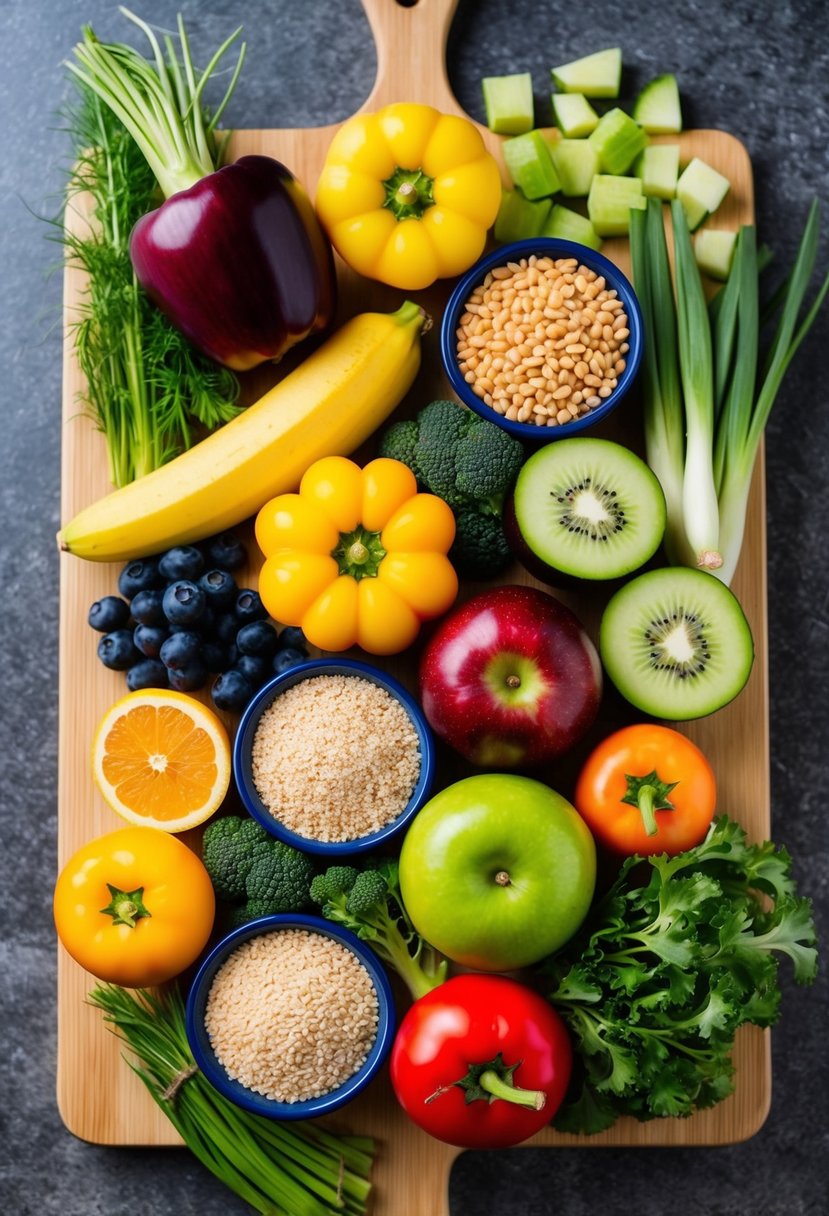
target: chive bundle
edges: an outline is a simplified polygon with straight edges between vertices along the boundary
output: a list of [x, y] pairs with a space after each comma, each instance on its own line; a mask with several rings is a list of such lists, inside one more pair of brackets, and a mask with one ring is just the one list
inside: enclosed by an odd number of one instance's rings
[[315, 1124], [298, 1122], [288, 1125], [242, 1110], [214, 1089], [196, 1067], [186, 1036], [184, 1003], [176, 985], [160, 996], [144, 990], [129, 991], [114, 985], [98, 984], [88, 998], [137, 1057], [138, 1063], [129, 1063], [191, 1151], [219, 1179], [263, 1216], [330, 1216], [334, 1213], [363, 1216], [372, 1184], [368, 1181], [374, 1145], [370, 1138], [334, 1136]]

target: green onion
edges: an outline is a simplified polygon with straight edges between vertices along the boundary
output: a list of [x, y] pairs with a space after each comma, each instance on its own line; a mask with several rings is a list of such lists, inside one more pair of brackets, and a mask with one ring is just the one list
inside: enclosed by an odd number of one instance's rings
[[72, 210], [80, 193], [90, 196], [92, 225], [75, 225], [72, 233], [59, 221], [59, 238], [68, 250], [70, 261], [85, 271], [87, 282], [79, 307], [80, 316], [74, 330], [75, 350], [86, 383], [83, 403], [106, 439], [110, 481], [119, 487], [155, 469], [191, 445], [200, 431], [221, 425], [237, 414], [238, 383], [234, 374], [198, 352], [153, 305], [135, 279], [129, 254], [129, 236], [135, 222], [157, 203], [157, 184], [138, 146], [119, 121], [91, 90], [81, 83], [79, 102], [68, 115], [76, 158], [66, 209]]
[[334, 1213], [363, 1216], [372, 1186], [368, 1180], [375, 1146], [369, 1138], [336, 1136], [308, 1122], [282, 1124], [240, 1109], [214, 1089], [196, 1067], [186, 1036], [184, 1003], [176, 985], [160, 996], [146, 990], [130, 991], [110, 984], [99, 984], [88, 997], [138, 1059], [130, 1064], [186, 1144], [207, 1169], [263, 1216], [330, 1216]]
[[[753, 468], [766, 422], [788, 366], [816, 318], [829, 290], [829, 273], [804, 312], [804, 299], [815, 268], [819, 231], [819, 205], [813, 201], [793, 269], [764, 309], [759, 304], [759, 278], [772, 256], [764, 246], [758, 250], [753, 226], [740, 229], [728, 281], [707, 306], [682, 207], [672, 203], [675, 262], [675, 293], [671, 283], [661, 210], [657, 200], [649, 200], [647, 213], [631, 213], [631, 256], [645, 332], [644, 382], [646, 455], [666, 495], [668, 514], [665, 547], [670, 562], [706, 568], [727, 584], [733, 578], [741, 547]], [[763, 367], [758, 366], [764, 324], [780, 313]]]

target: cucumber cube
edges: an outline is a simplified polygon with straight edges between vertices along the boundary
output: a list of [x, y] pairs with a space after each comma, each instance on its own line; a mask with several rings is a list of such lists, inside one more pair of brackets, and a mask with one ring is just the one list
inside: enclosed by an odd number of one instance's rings
[[664, 144], [647, 146], [640, 155], [635, 166], [635, 173], [641, 179], [644, 195], [665, 200], [671, 200], [675, 195], [679, 170], [680, 146]]
[[617, 47], [603, 50], [552, 69], [552, 78], [557, 89], [564, 93], [583, 93], [586, 97], [599, 98], [616, 98], [619, 94], [621, 77], [622, 55], [621, 49]]
[[558, 204], [554, 204], [549, 217], [541, 232], [541, 236], [572, 240], [597, 251], [601, 249], [602, 241], [591, 224], [590, 220], [579, 213]]
[[561, 139], [552, 146], [552, 159], [560, 181], [561, 192], [567, 197], [587, 197], [592, 180], [599, 169], [598, 153], [588, 140]]
[[694, 157], [677, 180], [676, 196], [682, 203], [690, 231], [694, 231], [706, 217], [717, 209], [725, 197], [730, 187], [729, 180], [699, 158]]
[[676, 77], [670, 73], [658, 77], [644, 87], [634, 105], [632, 112], [633, 117], [649, 134], [669, 134], [682, 132], [682, 121], [679, 92]]
[[617, 107], [604, 114], [588, 140], [598, 153], [601, 171], [610, 175], [620, 175], [626, 173], [648, 142], [648, 137], [641, 127], [621, 109]]
[[595, 231], [600, 237], [619, 235], [626, 235], [629, 231], [629, 213], [631, 209], [646, 209], [647, 201], [642, 191], [642, 182], [638, 178], [599, 174], [593, 178], [587, 204], [588, 215]]
[[483, 78], [482, 86], [488, 128], [498, 134], [515, 135], [522, 134], [532, 129], [534, 118], [532, 80], [530, 72], [504, 76]]
[[598, 125], [599, 116], [582, 93], [565, 94], [553, 93], [551, 97], [556, 124], [565, 138], [576, 139], [589, 135]]
[[554, 165], [550, 147], [539, 130], [533, 130], [527, 133], [504, 141], [502, 148], [505, 162], [513, 182], [529, 200], [534, 200], [549, 196], [560, 189], [560, 181]]
[[547, 220], [551, 205], [549, 200], [532, 201], [525, 198], [517, 189], [516, 191], [503, 191], [500, 208], [494, 224], [494, 237], [497, 243], [502, 244], [538, 236]]
[[695, 257], [700, 270], [714, 279], [724, 281], [729, 277], [737, 237], [737, 233], [725, 230], [703, 229], [696, 236], [694, 242]]

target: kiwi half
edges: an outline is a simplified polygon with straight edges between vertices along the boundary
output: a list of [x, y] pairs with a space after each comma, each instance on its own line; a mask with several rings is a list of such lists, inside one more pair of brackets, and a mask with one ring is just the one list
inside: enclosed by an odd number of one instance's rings
[[635, 706], [654, 717], [672, 720], [687, 720], [705, 716], [724, 706], [740, 692], [749, 677], [754, 657], [753, 636], [739, 603], [731, 591], [711, 574], [686, 567], [653, 570], [627, 583], [609, 600], [600, 627], [600, 652], [606, 671], [622, 695]]
[[520, 471], [514, 490], [513, 511], [520, 538], [531, 554], [553, 572], [581, 579], [607, 580], [621, 577], [639, 568], [654, 554], [662, 539], [666, 521], [665, 498], [656, 476], [640, 458], [621, 445], [602, 439], [576, 437], [547, 444], [529, 458]]

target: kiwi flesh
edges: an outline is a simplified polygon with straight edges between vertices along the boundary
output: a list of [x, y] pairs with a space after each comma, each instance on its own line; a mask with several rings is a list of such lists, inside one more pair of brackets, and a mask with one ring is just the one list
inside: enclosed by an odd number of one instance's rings
[[604, 439], [575, 437], [551, 442], [533, 454], [521, 469], [515, 487], [512, 507], [522, 543], [553, 577], [557, 574], [588, 580], [613, 580], [637, 570], [654, 554], [663, 537], [666, 516], [664, 495], [658, 480], [643, 460], [623, 446]]
[[736, 596], [710, 573], [683, 567], [653, 570], [628, 582], [611, 598], [604, 612], [600, 629], [600, 651], [605, 670], [621, 694], [632, 704], [653, 717], [671, 720], [690, 720], [708, 715], [731, 701], [743, 689], [752, 668], [754, 649], [751, 631]]

